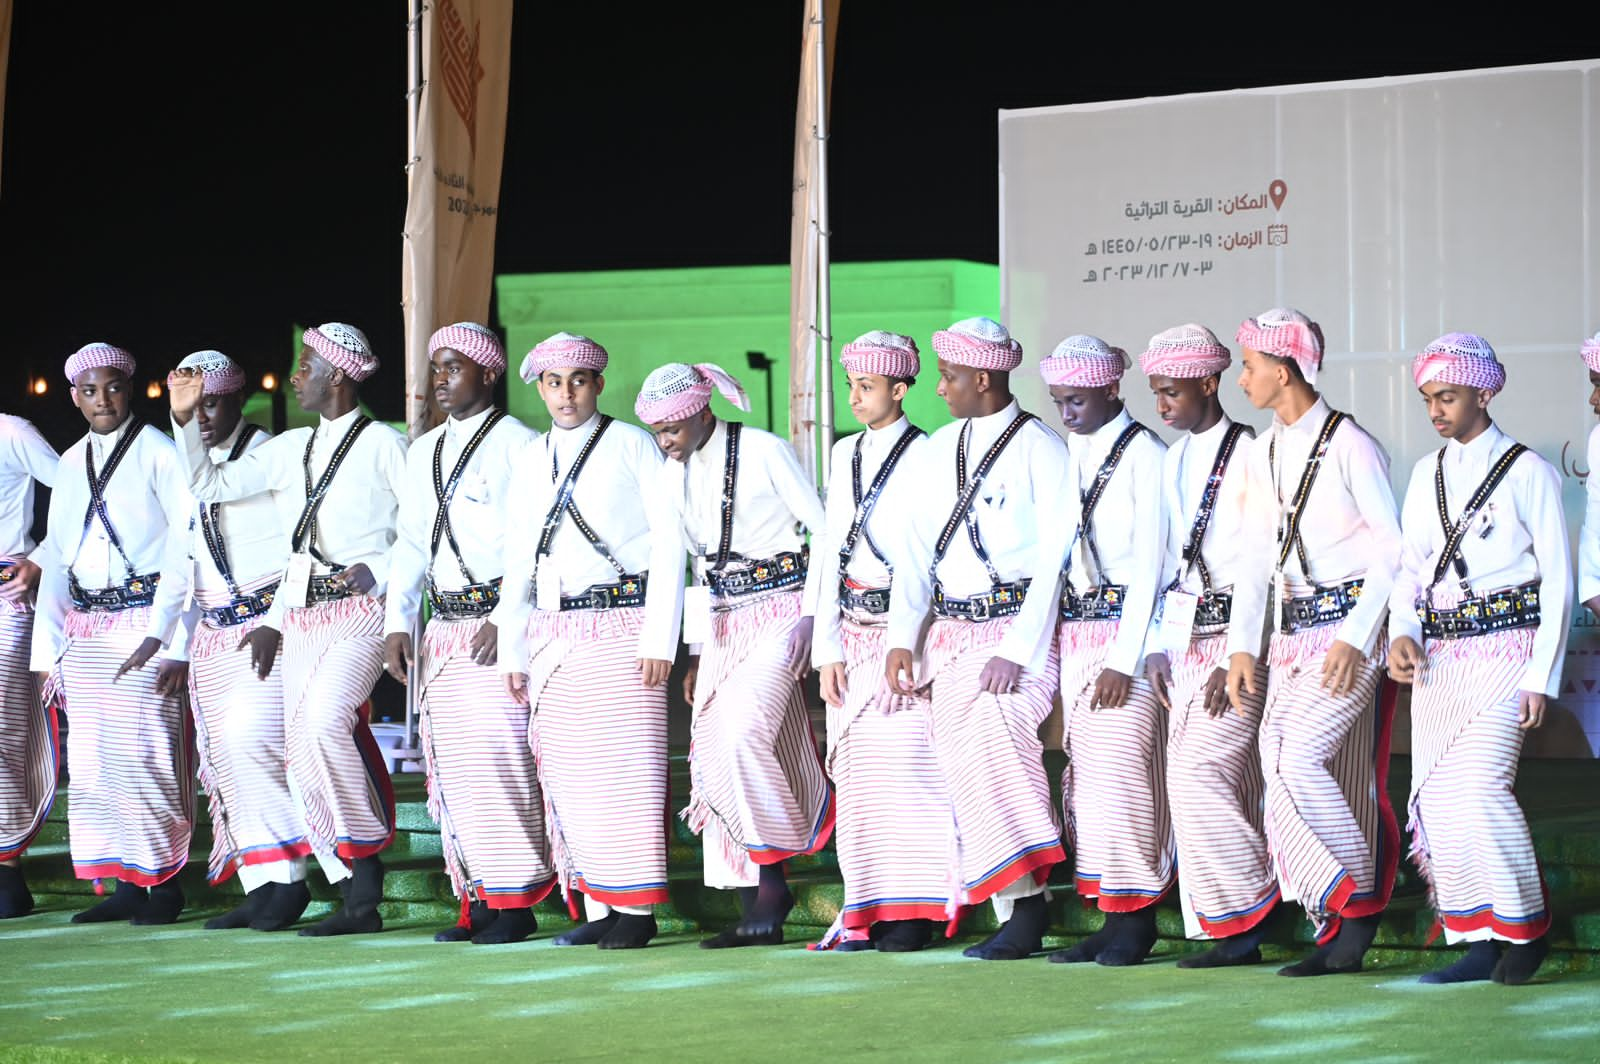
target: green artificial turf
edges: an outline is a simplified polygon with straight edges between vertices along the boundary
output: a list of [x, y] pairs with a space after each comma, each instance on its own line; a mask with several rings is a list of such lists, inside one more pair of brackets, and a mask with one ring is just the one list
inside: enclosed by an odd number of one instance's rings
[[496, 947], [433, 943], [437, 922], [392, 925], [384, 934], [323, 941], [242, 931], [204, 932], [197, 913], [172, 928], [141, 929], [122, 924], [74, 926], [60, 909], [0, 925], [0, 1061], [79, 1062], [162, 1058], [230, 1061], [605, 1060], [899, 1059], [1005, 1061], [1549, 1061], [1600, 1058], [1600, 973], [1560, 975], [1524, 988], [1420, 986], [1417, 966], [1380, 968], [1358, 975], [1289, 981], [1274, 974], [1275, 965], [1224, 971], [1179, 971], [1167, 952], [1134, 969], [967, 960], [950, 944], [913, 955], [811, 954], [801, 945], [711, 952], [696, 948], [697, 935], [666, 935], [645, 951], [606, 953], [590, 947], [553, 948], [548, 928], [526, 944]]

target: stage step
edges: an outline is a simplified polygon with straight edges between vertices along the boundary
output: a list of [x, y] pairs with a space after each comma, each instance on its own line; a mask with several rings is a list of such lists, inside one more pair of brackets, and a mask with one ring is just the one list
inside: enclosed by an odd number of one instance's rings
[[[1579, 971], [1600, 968], [1600, 814], [1589, 799], [1600, 780], [1600, 766], [1592, 762], [1533, 762], [1525, 767], [1522, 791], [1556, 915], [1550, 964], [1558, 970]], [[384, 911], [388, 917], [451, 924], [460, 912], [442, 864], [439, 828], [427, 814], [425, 784], [420, 774], [395, 776], [397, 833], [394, 845], [382, 855], [387, 868]], [[738, 918], [737, 898], [732, 892], [707, 889], [701, 881], [700, 842], [675, 815], [669, 828], [670, 902], [656, 911], [663, 932], [714, 931]], [[1443, 938], [1428, 944], [1434, 920], [1417, 873], [1403, 859], [1393, 902], [1384, 915], [1371, 961], [1383, 967], [1442, 964]], [[42, 908], [84, 908], [93, 901], [93, 886], [72, 876], [66, 838], [66, 788], [25, 860], [25, 870]], [[786, 930], [790, 941], [815, 940], [832, 922], [844, 901], [835, 852], [832, 846], [790, 862], [790, 880], [797, 900]], [[210, 835], [203, 798], [199, 803], [201, 822], [189, 864], [179, 876], [193, 915], [220, 911], [238, 902], [236, 881], [213, 887], [204, 880]], [[1100, 913], [1084, 907], [1071, 888], [1069, 867], [1059, 866], [1053, 884], [1051, 948], [1069, 943], [1100, 926]], [[1175, 902], [1158, 907], [1159, 952], [1178, 953], [1205, 948], [1183, 939], [1182, 917]], [[1310, 927], [1301, 919], [1280, 928], [1266, 951], [1269, 960], [1291, 960], [1311, 944]], [[311, 885], [314, 902], [306, 917], [313, 920], [331, 910], [338, 894], [313, 871]], [[548, 930], [571, 926], [565, 905], [554, 895], [539, 907], [540, 924]], [[964, 914], [961, 929], [965, 935], [994, 929], [993, 909], [983, 905]], [[1404, 822], [1407, 759], [1397, 757], [1390, 781], [1392, 797]], [[681, 807], [689, 792], [685, 759], [674, 757], [672, 794]]]

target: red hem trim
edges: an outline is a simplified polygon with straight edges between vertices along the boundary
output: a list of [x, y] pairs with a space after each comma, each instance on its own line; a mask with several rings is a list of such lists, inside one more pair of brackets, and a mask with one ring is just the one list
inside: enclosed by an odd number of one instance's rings
[[396, 805], [392, 783], [385, 760], [364, 716], [358, 723], [353, 734], [358, 750], [366, 763], [369, 776], [377, 786], [383, 806], [388, 830], [384, 839], [376, 843], [357, 845], [350, 843], [339, 843], [336, 848], [337, 855], [347, 860], [352, 860], [372, 856], [388, 848], [394, 840], [396, 829]]
[[944, 904], [912, 903], [884, 903], [842, 913], [843, 926], [850, 929], [866, 929], [876, 922], [918, 919], [933, 920], [943, 923], [949, 920], [948, 912]]
[[1276, 885], [1269, 895], [1261, 900], [1259, 907], [1250, 912], [1220, 921], [1211, 921], [1197, 914], [1197, 920], [1203, 930], [1213, 938], [1221, 938], [1243, 933], [1257, 926], [1273, 912], [1281, 900], [1281, 894]]
[[819, 852], [828, 842], [834, 829], [836, 816], [836, 810], [831, 787], [826, 802], [823, 821], [809, 848], [802, 850], [790, 850], [768, 849], [757, 851], [747, 851], [752, 862], [758, 865], [771, 865], [802, 854], [813, 854]]
[[74, 874], [76, 878], [84, 880], [101, 879], [122, 880], [141, 887], [151, 887], [163, 883], [177, 875], [182, 868], [182, 864], [175, 866], [169, 870], [152, 874], [130, 868], [118, 862], [107, 862], [93, 865], [74, 864]]
[[1091, 902], [1103, 912], [1135, 912], [1159, 903], [1171, 889], [1170, 884], [1155, 895], [1107, 895], [1102, 893], [1098, 880], [1074, 876], [1074, 890], [1085, 902], [1087, 908]]
[[1051, 867], [1065, 860], [1065, 853], [1059, 843], [1051, 846], [1022, 855], [968, 889], [968, 906], [976, 906], [1026, 874], [1032, 874], [1036, 883], [1044, 883]]
[[1386, 677], [1380, 683], [1378, 698], [1378, 731], [1375, 754], [1376, 766], [1376, 793], [1380, 818], [1379, 831], [1379, 853], [1380, 865], [1373, 895], [1344, 904], [1330, 905], [1330, 910], [1352, 918], [1374, 915], [1382, 912], [1390, 902], [1398, 868], [1400, 845], [1399, 824], [1388, 792], [1388, 781], [1393, 721], [1398, 697], [1398, 686]]
[[573, 888], [581, 891], [585, 896], [610, 906], [621, 906], [638, 907], [668, 903], [671, 899], [667, 887], [652, 888], [630, 891], [609, 891], [591, 888], [580, 881]]
[[1509, 923], [1496, 917], [1491, 911], [1465, 917], [1442, 917], [1441, 922], [1444, 928], [1457, 933], [1464, 933], [1488, 928], [1497, 935], [1519, 940], [1531, 940], [1545, 935], [1550, 929], [1552, 918], [1548, 912], [1538, 920], [1520, 923]]
[[468, 899], [480, 901], [492, 910], [520, 908], [527, 908], [540, 903], [552, 892], [558, 881], [553, 876], [550, 880], [529, 890], [514, 894], [499, 893], [489, 894], [483, 891], [481, 885], [468, 892]]

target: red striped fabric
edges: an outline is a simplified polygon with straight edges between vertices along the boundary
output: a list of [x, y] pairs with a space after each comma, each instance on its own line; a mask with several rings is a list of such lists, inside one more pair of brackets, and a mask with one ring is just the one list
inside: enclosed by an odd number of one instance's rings
[[1534, 628], [1461, 639], [1430, 641], [1427, 662], [1414, 683], [1411, 706], [1413, 779], [1409, 807], [1412, 859], [1429, 884], [1431, 897], [1449, 942], [1491, 937], [1516, 942], [1528, 942], [1546, 933], [1551, 923], [1542, 877], [1526, 822], [1513, 792], [1524, 735], [1519, 725], [1519, 688], [1532, 652]]
[[634, 908], [667, 902], [668, 755], [667, 750], [667, 688], [643, 686], [639, 668], [639, 634], [644, 622], [643, 608], [535, 612], [530, 621], [530, 700], [534, 705], [529, 738], [537, 756], [553, 858], [569, 903], [574, 889], [604, 904]]
[[116, 878], [144, 887], [159, 884], [176, 874], [187, 861], [194, 821], [195, 775], [191, 726], [184, 696], [165, 698], [156, 695], [156, 661], [115, 681], [116, 671], [141, 643], [149, 621], [148, 607], [109, 613], [68, 612], [65, 621], [66, 650], [59, 664], [63, 699], [70, 715], [68, 822], [74, 872], [81, 879]]
[[928, 702], [890, 694], [884, 677], [885, 627], [859, 623], [847, 614], [841, 620], [847, 684], [843, 707], [828, 706], [827, 768], [835, 784], [838, 805], [836, 845], [844, 881], [843, 927], [865, 929], [878, 920], [926, 919], [943, 921], [954, 906], [951, 890], [955, 858], [954, 810], [929, 739], [930, 723]]
[[[708, 873], [720, 868], [719, 860], [737, 869], [744, 863], [773, 864], [799, 853], [814, 853], [826, 843], [833, 827], [834, 808], [800, 687], [786, 665], [788, 640], [800, 616], [802, 592], [794, 591], [765, 596], [752, 603], [714, 614], [711, 641], [702, 649], [691, 729], [690, 765], [692, 790], [684, 818], [697, 834], [716, 824], [706, 840]], [[708, 853], [715, 846], [722, 852], [715, 857]]]
[[420, 735], [428, 773], [428, 810], [439, 824], [446, 867], [456, 896], [480, 900], [492, 908], [523, 908], [540, 902], [556, 884], [546, 844], [543, 808], [532, 753], [527, 743], [529, 711], [509, 696], [495, 666], [480, 666], [471, 660], [471, 644], [485, 620], [446, 620], [435, 617], [427, 624], [419, 660], [421, 718]]
[[1127, 702], [1122, 707], [1091, 709], [1096, 683], [1117, 634], [1118, 621], [1083, 621], [1058, 625], [1062, 700], [1065, 711], [1063, 734], [1068, 763], [1063, 780], [1063, 796], [1075, 861], [1075, 885], [1080, 898], [1094, 898], [1103, 912], [1132, 912], [1155, 903], [1174, 882], [1176, 856], [1165, 781], [1166, 723], [1151, 686], [1142, 674], [1133, 677]]
[[1337, 933], [1339, 915], [1359, 916], [1380, 912], [1388, 903], [1398, 862], [1398, 830], [1386, 790], [1393, 697], [1377, 698], [1384, 667], [1378, 655], [1361, 665], [1353, 691], [1337, 699], [1321, 686], [1321, 667], [1339, 626], [1329, 625], [1293, 635], [1273, 634], [1269, 651], [1269, 678], [1259, 739], [1266, 794], [1264, 829], [1284, 899], [1301, 903], [1317, 929], [1320, 942]]
[[59, 750], [55, 711], [43, 703], [29, 667], [33, 611], [0, 601], [0, 862], [18, 858], [38, 833], [52, 806], [56, 791]]
[[366, 702], [382, 671], [384, 609], [382, 599], [364, 595], [288, 610], [285, 617], [282, 650], [287, 778], [302, 814], [313, 851], [325, 868], [378, 853], [389, 845], [394, 831], [394, 799], [387, 767], [365, 717]]
[[1254, 695], [1243, 694], [1243, 712], [1232, 709], [1215, 718], [1205, 712], [1205, 686], [1217, 662], [1225, 659], [1226, 632], [1193, 640], [1187, 653], [1173, 659], [1169, 694], [1172, 702], [1167, 743], [1167, 787], [1177, 849], [1186, 924], [1191, 938], [1220, 938], [1248, 931], [1268, 915], [1280, 894], [1268, 852], [1262, 822], [1264, 790], [1257, 739], [1268, 680], [1265, 662], [1257, 662]]
[[931, 741], [955, 811], [958, 852], [958, 882], [951, 905], [977, 904], [1028, 875], [1043, 884], [1051, 867], [1065, 859], [1060, 829], [1043, 763], [1039, 728], [1051, 711], [1059, 679], [1059, 657], [1053, 645], [1043, 671], [1022, 670], [1016, 691], [999, 696], [985, 692], [979, 687], [979, 676], [1014, 619], [1006, 618], [977, 623], [937, 618], [928, 632], [923, 657], [925, 674], [931, 682]]
[[263, 864], [305, 856], [311, 849], [302, 817], [291, 794], [285, 768], [282, 648], [271, 672], [263, 681], [253, 668], [249, 650], [238, 643], [264, 620], [256, 617], [239, 626], [218, 629], [203, 625], [197, 628], [190, 648], [189, 686], [198, 748], [201, 784], [208, 798], [214, 839], [207, 872], [212, 884], [226, 881], [241, 864]]

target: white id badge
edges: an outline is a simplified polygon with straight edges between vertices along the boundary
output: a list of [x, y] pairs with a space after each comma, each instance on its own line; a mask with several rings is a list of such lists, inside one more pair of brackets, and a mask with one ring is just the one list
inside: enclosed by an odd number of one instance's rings
[[535, 608], [544, 611], [558, 611], [560, 607], [561, 585], [559, 572], [553, 564], [540, 564], [537, 568], [534, 582]]
[[708, 585], [690, 585], [685, 588], [682, 631], [683, 643], [691, 645], [709, 643], [711, 636], [711, 606], [710, 589]]
[[312, 559], [308, 553], [295, 553], [291, 556], [276, 597], [292, 608], [304, 607], [308, 599]]
[[1186, 652], [1190, 645], [1199, 596], [1179, 590], [1170, 590], [1164, 595], [1160, 634], [1161, 645], [1172, 653]]

